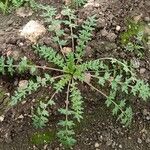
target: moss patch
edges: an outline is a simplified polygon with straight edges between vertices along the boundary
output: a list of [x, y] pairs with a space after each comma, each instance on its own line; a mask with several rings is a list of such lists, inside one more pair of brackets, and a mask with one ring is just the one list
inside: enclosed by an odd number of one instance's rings
[[50, 143], [55, 140], [56, 135], [55, 131], [45, 131], [43, 132], [37, 132], [32, 135], [31, 139], [31, 143], [37, 145], [47, 144]]

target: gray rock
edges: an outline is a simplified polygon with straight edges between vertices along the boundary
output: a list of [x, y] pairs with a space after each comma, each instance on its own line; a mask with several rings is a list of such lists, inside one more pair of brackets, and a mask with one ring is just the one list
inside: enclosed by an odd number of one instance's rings
[[138, 59], [134, 58], [131, 60], [131, 62], [134, 68], [139, 68], [140, 66], [140, 61]]
[[112, 140], [108, 140], [106, 143], [107, 146], [113, 145], [112, 144], [113, 141]]
[[108, 35], [108, 31], [106, 29], [102, 29], [104, 30], [101, 30], [101, 34], [104, 38], [105, 37]]
[[116, 142], [113, 142], [112, 147], [113, 148], [115, 148], [116, 144]]
[[14, 51], [13, 51], [11, 55], [12, 55], [13, 59], [17, 61], [18, 60], [20, 59], [20, 52], [16, 50]]
[[116, 27], [116, 31], [120, 31], [121, 28], [118, 24]]
[[150, 116], [147, 116], [146, 119], [147, 120], [149, 121], [150, 120]]
[[145, 142], [148, 143], [150, 143], [150, 138], [147, 138]]
[[7, 23], [8, 26], [13, 25], [11, 24], [15, 21], [10, 19]]
[[99, 18], [97, 21], [97, 27], [100, 28], [104, 28], [106, 26], [106, 22], [105, 19]]
[[123, 148], [121, 144], [119, 144], [119, 148], [122, 149]]
[[146, 69], [144, 68], [140, 68], [140, 74], [141, 74], [145, 73]]
[[143, 113], [144, 116], [150, 115], [150, 112], [146, 109], [144, 109], [142, 113]]
[[96, 147], [94, 148], [98, 148], [100, 145], [97, 141], [94, 146]]
[[148, 16], [144, 18], [145, 23], [146, 22], [150, 22], [150, 16], [149, 18]]
[[138, 137], [137, 141], [140, 145], [142, 142], [143, 141], [139, 138]]

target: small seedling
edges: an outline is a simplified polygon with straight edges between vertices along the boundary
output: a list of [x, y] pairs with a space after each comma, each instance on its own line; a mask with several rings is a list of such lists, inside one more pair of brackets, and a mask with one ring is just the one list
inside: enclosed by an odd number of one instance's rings
[[15, 7], [15, 9], [20, 7], [25, 3], [29, 3], [30, 7], [34, 9], [35, 7], [36, 9], [37, 5], [35, 1], [33, 0], [2, 0], [0, 3], [0, 9], [3, 13], [4, 14], [5, 14], [11, 10], [13, 8], [14, 9]]
[[138, 22], [139, 23], [137, 23], [133, 21], [129, 21], [128, 20], [127, 25], [128, 23], [127, 30], [121, 34], [121, 43], [123, 47], [124, 47], [126, 51], [129, 51], [135, 53], [137, 56], [142, 57], [144, 53], [144, 44], [146, 40], [146, 38], [144, 34], [144, 26], [143, 24]]

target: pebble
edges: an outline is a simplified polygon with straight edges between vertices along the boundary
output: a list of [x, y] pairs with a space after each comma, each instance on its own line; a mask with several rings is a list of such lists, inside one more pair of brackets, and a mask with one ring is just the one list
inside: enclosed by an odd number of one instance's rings
[[15, 51], [17, 50], [13, 51], [11, 55], [12, 55], [13, 59], [17, 61], [18, 59], [19, 61], [20, 55], [19, 51]]
[[147, 138], [145, 142], [148, 143], [150, 143], [150, 138]]
[[134, 58], [131, 60], [131, 62], [134, 68], [139, 68], [140, 67], [140, 63], [138, 59]]
[[118, 24], [116, 27], [116, 31], [120, 31], [121, 28]]
[[105, 37], [108, 35], [108, 31], [106, 29], [102, 29], [104, 30], [101, 30], [101, 34], [104, 38]]
[[13, 25], [11, 24], [15, 21], [13, 20], [9, 20], [7, 23], [8, 26]]
[[149, 22], [150, 22], [150, 17], [146, 17], [145, 16], [144, 21]]
[[25, 117], [21, 114], [18, 118], [19, 119], [23, 119]]
[[19, 89], [25, 89], [26, 88], [28, 84], [28, 80], [22, 80], [20, 81], [19, 82]]
[[143, 141], [139, 138], [138, 137], [137, 141], [140, 145], [142, 142]]
[[2, 116], [4, 115], [0, 116], [0, 122], [3, 122], [4, 120], [4, 116]]
[[146, 109], [144, 109], [142, 113], [143, 113], [144, 116], [150, 115], [150, 112]]
[[136, 16], [133, 17], [135, 18], [133, 18], [136, 23], [138, 23], [141, 19], [143, 15], [144, 14], [140, 14]]
[[147, 116], [146, 119], [147, 120], [149, 121], [150, 120], [150, 116]]
[[46, 28], [41, 24], [37, 21], [31, 20], [22, 28], [24, 29], [20, 30], [20, 35], [24, 37], [34, 43], [36, 43], [36, 41], [39, 37], [40, 36], [46, 33]]
[[122, 149], [123, 148], [121, 144], [119, 144], [119, 148]]
[[113, 148], [115, 148], [116, 144], [116, 142], [113, 142], [112, 147]]
[[100, 146], [98, 142], [95, 143], [95, 148], [98, 148]]
[[145, 73], [146, 69], [144, 68], [140, 68], [140, 74], [141, 74]]
[[112, 144], [112, 140], [108, 140], [106, 143], [107, 146], [110, 146]]
[[98, 28], [102, 28], [106, 26], [106, 22], [105, 19], [99, 18], [97, 21], [97, 26]]

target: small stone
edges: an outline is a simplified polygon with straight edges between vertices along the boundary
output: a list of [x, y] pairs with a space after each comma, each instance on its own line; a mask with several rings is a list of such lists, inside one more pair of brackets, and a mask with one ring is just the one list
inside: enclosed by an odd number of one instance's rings
[[100, 28], [104, 28], [106, 26], [106, 22], [105, 19], [99, 18], [97, 21], [97, 27]]
[[139, 68], [140, 66], [140, 61], [138, 59], [134, 58], [131, 60], [131, 62], [134, 68]]
[[122, 149], [123, 148], [121, 144], [119, 144], [119, 148]]
[[141, 19], [143, 15], [144, 14], [139, 14], [141, 15], [138, 15], [133, 18], [136, 23], [138, 23]]
[[22, 42], [21, 42], [17, 45], [22, 46], [25, 44]]
[[140, 145], [142, 142], [143, 141], [139, 138], [138, 137], [137, 141]]
[[99, 7], [101, 5], [98, 3], [94, 1], [96, 0], [88, 0], [88, 2], [82, 7], [87, 8], [89, 8], [91, 6], [95, 7]]
[[11, 53], [13, 59], [16, 61], [20, 58], [20, 54], [18, 50], [17, 52], [16, 50]]
[[64, 3], [65, 1], [65, 5], [70, 5], [71, 4], [71, 0], [63, 0]]
[[11, 24], [15, 21], [13, 20], [9, 20], [7, 23], [8, 26], [13, 25]]
[[96, 142], [95, 144], [95, 148], [98, 148], [100, 146], [99, 143]]
[[24, 37], [34, 43], [36, 43], [37, 40], [41, 35], [46, 33], [46, 30], [44, 26], [39, 23], [38, 22], [38, 21], [31, 20], [22, 28], [24, 29], [20, 30], [20, 35]]
[[21, 114], [18, 118], [19, 119], [23, 119], [25, 117]]
[[142, 112], [144, 116], [150, 115], [150, 111], [149, 113], [147, 109], [144, 109], [143, 112]]
[[3, 122], [4, 120], [4, 116], [2, 116], [4, 115], [0, 116], [0, 122]]
[[112, 140], [108, 140], [106, 143], [107, 147], [108, 146], [112, 145]]
[[112, 144], [112, 148], [115, 148], [116, 144], [116, 142], [113, 142]]
[[147, 120], [149, 121], [150, 120], [150, 116], [147, 116], [146, 119]]
[[144, 32], [147, 36], [148, 34], [148, 43], [150, 39], [150, 26], [146, 26], [145, 24], [144, 28]]
[[150, 143], [150, 138], [147, 138], [145, 142], [148, 143]]
[[144, 18], [144, 21], [149, 22], [150, 22], [150, 16], [149, 18], [148, 16]]
[[140, 68], [140, 74], [141, 74], [145, 73], [146, 69], [144, 68]]
[[48, 146], [47, 143], [44, 147], [44, 150], [46, 150]]
[[19, 89], [25, 89], [26, 88], [28, 84], [28, 80], [22, 80], [20, 81], [19, 82]]
[[102, 29], [104, 30], [101, 30], [101, 34], [104, 38], [105, 37], [108, 35], [108, 31], [106, 29]]
[[121, 28], [118, 24], [116, 27], [116, 31], [120, 31]]
[[21, 7], [17, 9], [16, 12], [17, 15], [24, 18], [24, 17], [28, 17], [32, 15], [33, 13], [34, 12], [30, 9], [23, 7]]
[[0, 30], [0, 34], [1, 36], [5, 34], [5, 31]]
[[93, 51], [93, 49], [89, 46], [87, 46], [85, 50], [86, 51], [85, 55], [89, 57], [92, 57]]

